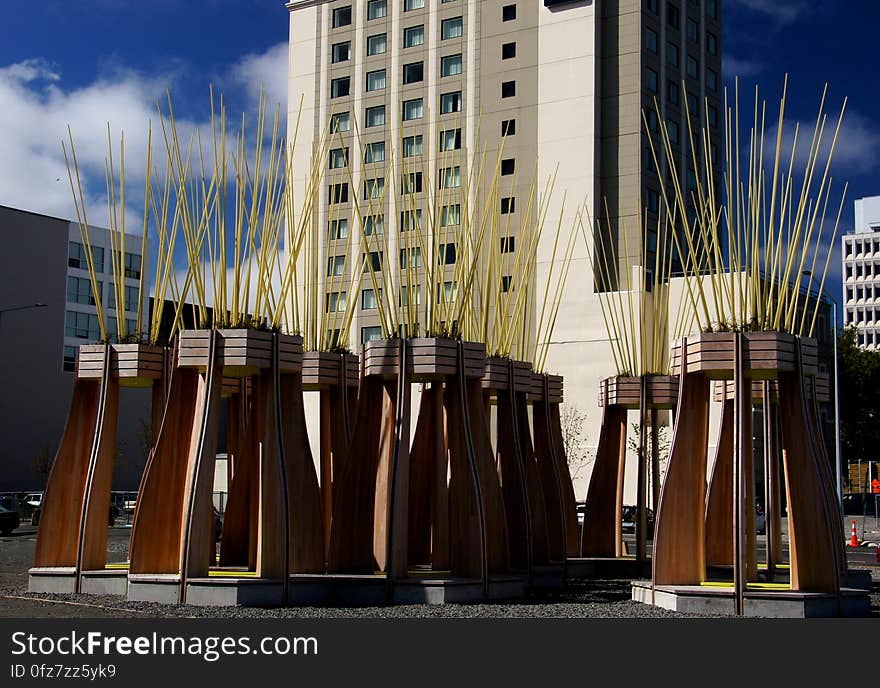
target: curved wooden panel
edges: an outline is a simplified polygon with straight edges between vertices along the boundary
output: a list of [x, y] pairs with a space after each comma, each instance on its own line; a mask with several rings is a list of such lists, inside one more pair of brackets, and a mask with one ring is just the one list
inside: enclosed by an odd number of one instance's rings
[[474, 444], [476, 468], [483, 502], [486, 536], [486, 548], [487, 568], [489, 573], [504, 573], [510, 570], [507, 527], [504, 506], [504, 499], [494, 458], [488, 419], [485, 407], [481, 380], [467, 380], [467, 386], [469, 423]]
[[811, 425], [799, 373], [779, 373], [780, 409], [786, 493], [787, 497], [792, 589], [813, 592], [837, 593], [839, 589], [839, 564], [833, 540], [835, 532], [830, 520], [837, 514], [830, 514], [822, 483], [823, 477], [819, 462], [820, 457], [810, 432], [805, 432]]
[[680, 395], [667, 470], [655, 524], [655, 537], [653, 555], [653, 585], [698, 585], [705, 579], [705, 538], [704, 525], [709, 404], [709, 384], [703, 373], [687, 373], [685, 367], [680, 378]]
[[[254, 446], [253, 433], [247, 420], [250, 410], [246, 393], [242, 392], [231, 397], [227, 403], [227, 460], [232, 469], [227, 502], [224, 514], [220, 544], [219, 562], [221, 566], [238, 566], [251, 567], [255, 565], [256, 540], [255, 531], [257, 520], [256, 500], [252, 499], [253, 485], [257, 474], [258, 447]], [[251, 540], [254, 545], [252, 553]]]
[[333, 510], [328, 565], [330, 573], [372, 573], [374, 569], [373, 537], [377, 475], [379, 463], [379, 447], [386, 391], [383, 379], [376, 377], [364, 377], [361, 381], [356, 421], [352, 436], [352, 451], [333, 485]]
[[604, 406], [598, 447], [587, 494], [581, 541], [581, 552], [583, 557], [618, 557], [624, 554], [622, 531], [622, 513], [627, 408], [616, 406]]
[[449, 565], [449, 500], [447, 479], [448, 463], [446, 451], [443, 388], [441, 382], [433, 382], [423, 390], [417, 423], [410, 454], [409, 493], [410, 501], [408, 535], [410, 564], [433, 564], [434, 569], [446, 569]]
[[325, 560], [329, 560], [330, 535], [333, 512], [333, 504], [334, 484], [345, 471], [344, 466], [348, 460], [351, 437], [352, 399], [357, 397], [349, 391], [348, 385], [331, 387], [320, 391], [320, 463], [321, 477], [320, 484], [323, 506], [322, 510], [325, 535]]
[[79, 520], [79, 560], [77, 566], [78, 571], [104, 569], [107, 555], [108, 519], [115, 453], [119, 397], [119, 380], [110, 376], [109, 364], [101, 383], [102, 389], [90, 459], [90, 465], [86, 481], [83, 511]]
[[532, 565], [543, 565], [550, 562], [550, 556], [547, 514], [542, 486], [539, 476], [531, 434], [528, 413], [527, 397], [525, 393], [517, 392], [515, 396], [517, 428], [516, 438], [522, 459], [522, 464], [529, 503], [529, 513], [531, 520], [532, 550]]
[[564, 561], [566, 557], [566, 525], [563, 512], [563, 499], [561, 479], [558, 473], [550, 427], [550, 416], [547, 402], [533, 402], [532, 414], [534, 433], [534, 449], [538, 476], [544, 499], [546, 514], [548, 553], [549, 558], [554, 561]]
[[559, 404], [551, 403], [548, 407], [549, 415], [550, 431], [558, 473], [561, 480], [563, 501], [562, 506], [566, 529], [566, 552], [568, 557], [578, 557], [580, 553], [581, 534], [577, 516], [576, 497], [564, 445], [561, 423], [561, 412]]
[[733, 535], [734, 531], [733, 518], [733, 478], [734, 402], [732, 398], [723, 402], [720, 429], [705, 510], [706, 530], [705, 538], [706, 544], [706, 563], [710, 566], [732, 566], [734, 548]]
[[44, 494], [37, 537], [34, 563], [35, 567], [75, 567], [77, 563], [78, 532], [83, 503], [93, 436], [97, 420], [100, 385], [94, 381], [76, 380], [69, 411], [61, 442], [52, 465]]
[[133, 523], [130, 545], [130, 573], [178, 573], [180, 569], [180, 551], [184, 488], [186, 476], [186, 461], [189, 438], [192, 431], [199, 374], [192, 370], [175, 369], [171, 377], [166, 406], [156, 443], [150, 454], [139, 489]]
[[497, 394], [497, 460], [503, 497], [508, 536], [509, 557], [512, 568], [519, 570], [531, 570], [531, 522], [529, 514], [529, 506], [521, 460], [516, 441], [516, 419], [513, 396], [508, 390], [499, 390]]
[[282, 413], [283, 443], [290, 516], [290, 573], [324, 573], [324, 531], [321, 492], [308, 438], [303, 400], [302, 377], [298, 374], [280, 376], [280, 394]]

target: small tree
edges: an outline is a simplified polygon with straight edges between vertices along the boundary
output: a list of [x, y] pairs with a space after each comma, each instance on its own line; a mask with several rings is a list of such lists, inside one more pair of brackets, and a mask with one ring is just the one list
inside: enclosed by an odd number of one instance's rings
[[587, 413], [574, 404], [563, 404], [560, 413], [560, 420], [563, 446], [572, 480], [576, 480], [579, 475], [595, 460], [587, 448], [587, 436], [585, 428]]
[[43, 445], [34, 458], [31, 465], [33, 472], [40, 477], [41, 483], [41, 487], [45, 485], [48, 480], [49, 475], [53, 461], [52, 453], [48, 445]]
[[[658, 455], [658, 470], [659, 476], [657, 488], [661, 485], [665, 476], [670, 449], [669, 430], [667, 426], [660, 425], [657, 429]], [[634, 454], [638, 454], [638, 445], [641, 428], [640, 423], [631, 423], [631, 433], [627, 440], [627, 446]], [[649, 465], [652, 458], [651, 432], [648, 428], [645, 450]], [[648, 494], [654, 495], [660, 493], [652, 483], [652, 470], [647, 470], [647, 476]], [[656, 509], [658, 505], [654, 504], [652, 508]]]

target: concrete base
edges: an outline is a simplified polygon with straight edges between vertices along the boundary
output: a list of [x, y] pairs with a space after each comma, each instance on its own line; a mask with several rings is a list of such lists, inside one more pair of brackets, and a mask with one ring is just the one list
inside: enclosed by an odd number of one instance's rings
[[84, 594], [125, 596], [127, 592], [128, 582], [128, 573], [127, 569], [102, 569], [104, 570], [84, 571], [81, 574], [80, 592]]
[[[376, 606], [388, 604], [438, 604], [479, 602], [485, 600], [480, 579], [459, 578], [421, 577], [415, 576], [394, 582], [389, 593], [386, 576], [382, 575], [353, 575], [337, 574], [328, 576], [332, 581], [334, 603], [345, 606]], [[515, 576], [492, 576], [488, 586], [488, 599], [493, 600], [511, 599], [523, 597], [525, 593], [525, 579]]]
[[[744, 599], [744, 615], [748, 617], [793, 618], [862, 617], [870, 615], [870, 598], [864, 591], [845, 588], [841, 590], [839, 607], [837, 595], [783, 590], [755, 590], [746, 592]], [[734, 591], [730, 588], [715, 588], [699, 586], [659, 586], [652, 592], [651, 581], [633, 581], [632, 586], [632, 599], [640, 603], [649, 604], [674, 611], [686, 613], [735, 615]]]
[[[868, 591], [872, 590], [872, 581], [870, 571], [863, 569], [849, 569], [845, 577], [841, 582], [842, 587]], [[711, 580], [733, 580], [733, 566], [728, 566], [707, 566], [707, 577]], [[788, 582], [790, 578], [790, 569], [786, 566], [778, 568], [773, 582]], [[758, 573], [759, 580], [767, 580], [767, 568], [759, 568]], [[643, 576], [633, 576], [633, 578], [648, 577], [651, 571]]]
[[129, 574], [127, 598], [133, 601], [144, 601], [175, 605], [179, 603], [180, 585], [180, 576], [176, 574]]
[[74, 567], [34, 567], [29, 570], [28, 591], [38, 593], [76, 593], [76, 575]]
[[186, 584], [186, 603], [198, 606], [233, 606], [274, 607], [283, 606], [283, 580], [274, 580], [251, 578], [206, 577], [189, 579]]
[[565, 573], [561, 563], [541, 566], [534, 566], [532, 570], [532, 586], [534, 589], [547, 590], [556, 590], [564, 588], [565, 584]]
[[846, 580], [844, 584], [846, 587], [858, 590], [870, 591], [872, 589], [873, 583], [870, 571], [866, 569], [848, 569]]
[[569, 578], [623, 579], [628, 580], [650, 577], [652, 572], [652, 564], [650, 560], [639, 562], [633, 558], [625, 557], [617, 558], [585, 557], [583, 558], [568, 558], [567, 563], [567, 574]]

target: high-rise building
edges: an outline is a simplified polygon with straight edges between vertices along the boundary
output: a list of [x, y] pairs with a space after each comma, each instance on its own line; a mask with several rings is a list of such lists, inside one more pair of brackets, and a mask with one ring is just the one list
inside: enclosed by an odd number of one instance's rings
[[880, 196], [855, 200], [855, 233], [842, 237], [842, 266], [844, 325], [856, 327], [857, 344], [875, 350], [880, 349]]
[[[0, 290], [0, 375], [8, 392], [0, 396], [0, 427], [4, 440], [0, 461], [3, 467], [0, 491], [41, 489], [64, 428], [74, 381], [78, 344], [97, 342], [101, 338], [78, 223], [0, 205], [0, 241], [7, 263]], [[117, 488], [136, 489], [145, 457], [144, 438], [150, 422], [150, 391], [128, 388], [120, 397], [116, 482]], [[92, 227], [90, 235], [109, 333], [116, 333], [115, 319], [111, 314], [115, 307], [110, 256], [110, 241], [108, 231]], [[148, 318], [146, 295], [138, 295], [138, 276], [144, 267], [139, 236], [128, 236], [124, 254], [126, 314], [129, 332], [134, 332], [138, 300], [143, 298], [145, 318]]]
[[[698, 147], [700, 125], [709, 127], [712, 144], [707, 155], [721, 163], [721, 0], [609, 0], [604, 2], [512, 0], [291, 0], [288, 128], [298, 134], [293, 167], [300, 199], [310, 181], [310, 157], [328, 131], [334, 133], [328, 160], [323, 163], [316, 226], [329, 276], [351, 274], [347, 288], [334, 287], [326, 302], [338, 306], [356, 298], [358, 307], [349, 343], [356, 351], [364, 340], [381, 336], [373, 286], [363, 279], [358, 293], [353, 293], [360, 262], [343, 259], [345, 252], [358, 257], [362, 251], [354, 204], [383, 203], [364, 233], [385, 231], [389, 254], [371, 256], [374, 266], [401, 276], [413, 256], [399, 247], [408, 225], [427, 205], [428, 191], [443, 190], [449, 210], [441, 224], [456, 222], [459, 203], [480, 204], [481, 196], [461, 200], [479, 157], [498, 162], [498, 206], [489, 209], [508, 228], [497, 248], [506, 266], [525, 213], [537, 214], [536, 205], [528, 202], [535, 177], [539, 196], [551, 178], [556, 182], [547, 211], [548, 223], [570, 227], [581, 207], [614, 246], [622, 273], [641, 263], [640, 246], [647, 246], [649, 267], [655, 263], [657, 214], [663, 210], [658, 173], [671, 177], [671, 168], [658, 143], [659, 167], [649, 149], [649, 133], [659, 138], [663, 118], [676, 155], [675, 166], [683, 189], [693, 189], [702, 170], [693, 168], [686, 116], [689, 109]], [[585, 246], [578, 244], [550, 348], [548, 367], [566, 376], [566, 401], [587, 410], [589, 438], [598, 438], [597, 392], [599, 379], [615, 373]], [[541, 294], [552, 256], [552, 237], [538, 247], [535, 280]]]

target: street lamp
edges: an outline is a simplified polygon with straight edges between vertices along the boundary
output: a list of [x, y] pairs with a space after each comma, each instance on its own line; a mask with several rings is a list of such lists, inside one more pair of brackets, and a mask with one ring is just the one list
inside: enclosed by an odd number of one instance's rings
[[2, 315], [5, 313], [17, 311], [28, 310], [47, 307], [47, 303], [37, 302], [35, 304], [16, 306], [5, 308], [0, 309], [0, 324], [2, 324]]

